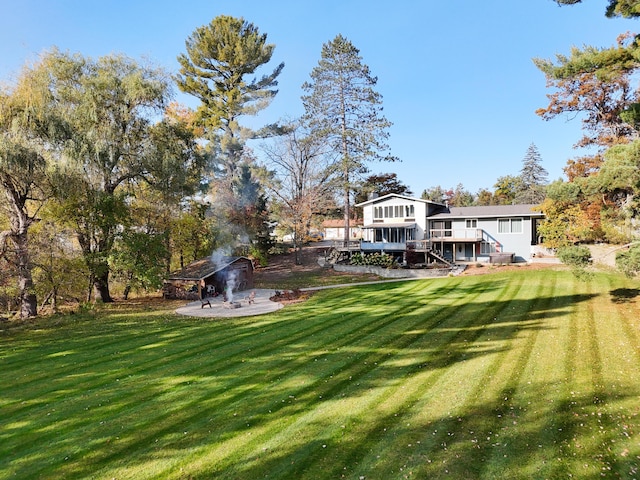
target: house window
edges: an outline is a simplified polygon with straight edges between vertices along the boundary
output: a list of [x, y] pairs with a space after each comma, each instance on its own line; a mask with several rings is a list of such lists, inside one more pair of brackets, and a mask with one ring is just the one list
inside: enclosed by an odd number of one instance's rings
[[382, 219], [383, 217], [383, 207], [374, 207], [374, 218], [377, 219]]
[[408, 218], [414, 218], [415, 216], [414, 205], [405, 205], [405, 217]]
[[511, 233], [523, 233], [523, 223], [522, 219], [512, 219], [511, 222]]
[[481, 255], [485, 255], [496, 252], [496, 247], [495, 243], [491, 242], [481, 242], [480, 247], [480, 253]]
[[431, 225], [432, 225], [431, 236], [436, 238], [445, 237], [452, 237], [452, 223], [449, 219], [444, 221], [433, 221]]
[[473, 229], [477, 228], [477, 219], [467, 219], [466, 222], [466, 228], [469, 229]]
[[498, 233], [523, 233], [523, 223], [521, 218], [514, 218], [512, 219], [498, 219]]

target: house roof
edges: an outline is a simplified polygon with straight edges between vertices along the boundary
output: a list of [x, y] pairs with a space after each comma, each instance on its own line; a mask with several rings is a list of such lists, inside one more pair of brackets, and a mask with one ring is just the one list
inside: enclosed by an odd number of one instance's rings
[[[344, 219], [327, 219], [322, 222], [322, 226], [326, 228], [339, 228], [344, 227], [345, 223], [344, 224]], [[350, 219], [350, 228], [361, 226], [363, 225], [363, 219]]]
[[520, 204], [516, 205], [504, 205], [482, 206], [456, 207], [448, 207], [448, 211], [440, 212], [429, 217], [430, 219], [439, 218], [469, 218], [474, 217], [478, 218], [497, 217], [528, 216], [541, 216], [544, 214], [539, 210], [539, 205], [533, 204]]
[[367, 200], [367, 201], [356, 204], [355, 206], [359, 207], [387, 200], [391, 198], [398, 198], [403, 199], [408, 201], [425, 203], [437, 205], [444, 205], [437, 202], [434, 202], [430, 200], [426, 200], [397, 194], [388, 194], [381, 197], [378, 197]]
[[170, 280], [177, 280], [196, 281], [204, 279], [210, 276], [236, 262], [243, 259], [251, 262], [251, 260], [245, 257], [223, 257], [217, 264], [213, 260], [211, 256], [194, 261], [182, 269], [171, 274], [168, 278]]

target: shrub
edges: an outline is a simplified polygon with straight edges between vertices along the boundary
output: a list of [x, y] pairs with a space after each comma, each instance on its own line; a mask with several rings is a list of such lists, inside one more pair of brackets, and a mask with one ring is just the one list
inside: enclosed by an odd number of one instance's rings
[[636, 276], [640, 271], [640, 245], [633, 245], [628, 251], [616, 253], [616, 266], [628, 277]]
[[557, 256], [562, 262], [570, 267], [575, 276], [585, 281], [589, 275], [585, 269], [591, 262], [591, 251], [585, 246], [566, 246], [558, 249]]
[[394, 260], [392, 256], [387, 254], [381, 253], [373, 253], [365, 254], [359, 252], [352, 254], [350, 261], [350, 265], [363, 266], [377, 266], [385, 268], [391, 268], [394, 264]]
[[586, 246], [568, 246], [566, 247], [562, 247], [558, 249], [557, 254], [558, 258], [564, 263], [572, 267], [579, 268], [584, 268], [590, 264], [591, 260], [591, 252]]

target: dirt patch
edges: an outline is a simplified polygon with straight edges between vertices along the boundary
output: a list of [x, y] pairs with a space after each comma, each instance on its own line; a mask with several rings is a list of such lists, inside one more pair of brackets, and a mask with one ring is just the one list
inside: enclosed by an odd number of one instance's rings
[[305, 246], [298, 253], [296, 262], [296, 254], [293, 252], [270, 256], [266, 267], [258, 267], [254, 272], [254, 279], [259, 280], [263, 278], [268, 278], [270, 282], [276, 283], [280, 280], [284, 280], [301, 273], [332, 271], [322, 266], [318, 263], [318, 257], [324, 256], [330, 248], [321, 246]]
[[288, 304], [297, 303], [305, 301], [311, 297], [315, 292], [309, 291], [302, 291], [298, 289], [293, 290], [283, 291], [276, 291], [274, 295], [270, 299], [271, 301], [279, 303], [286, 305]]

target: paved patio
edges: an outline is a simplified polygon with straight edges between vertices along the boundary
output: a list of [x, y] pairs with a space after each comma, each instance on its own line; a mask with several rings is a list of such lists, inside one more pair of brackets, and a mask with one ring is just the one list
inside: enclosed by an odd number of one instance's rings
[[[175, 312], [181, 315], [199, 317], [240, 317], [258, 315], [274, 312], [283, 307], [281, 303], [271, 301], [270, 298], [275, 295], [275, 290], [261, 289], [252, 289], [240, 292], [235, 292], [233, 296], [234, 303], [240, 303], [240, 308], [230, 308], [224, 304], [222, 295], [215, 297], [206, 298], [211, 303], [203, 306], [200, 300], [188, 303], [187, 305], [178, 308]], [[255, 296], [253, 302], [249, 304], [249, 296], [251, 292], [255, 292]]]

